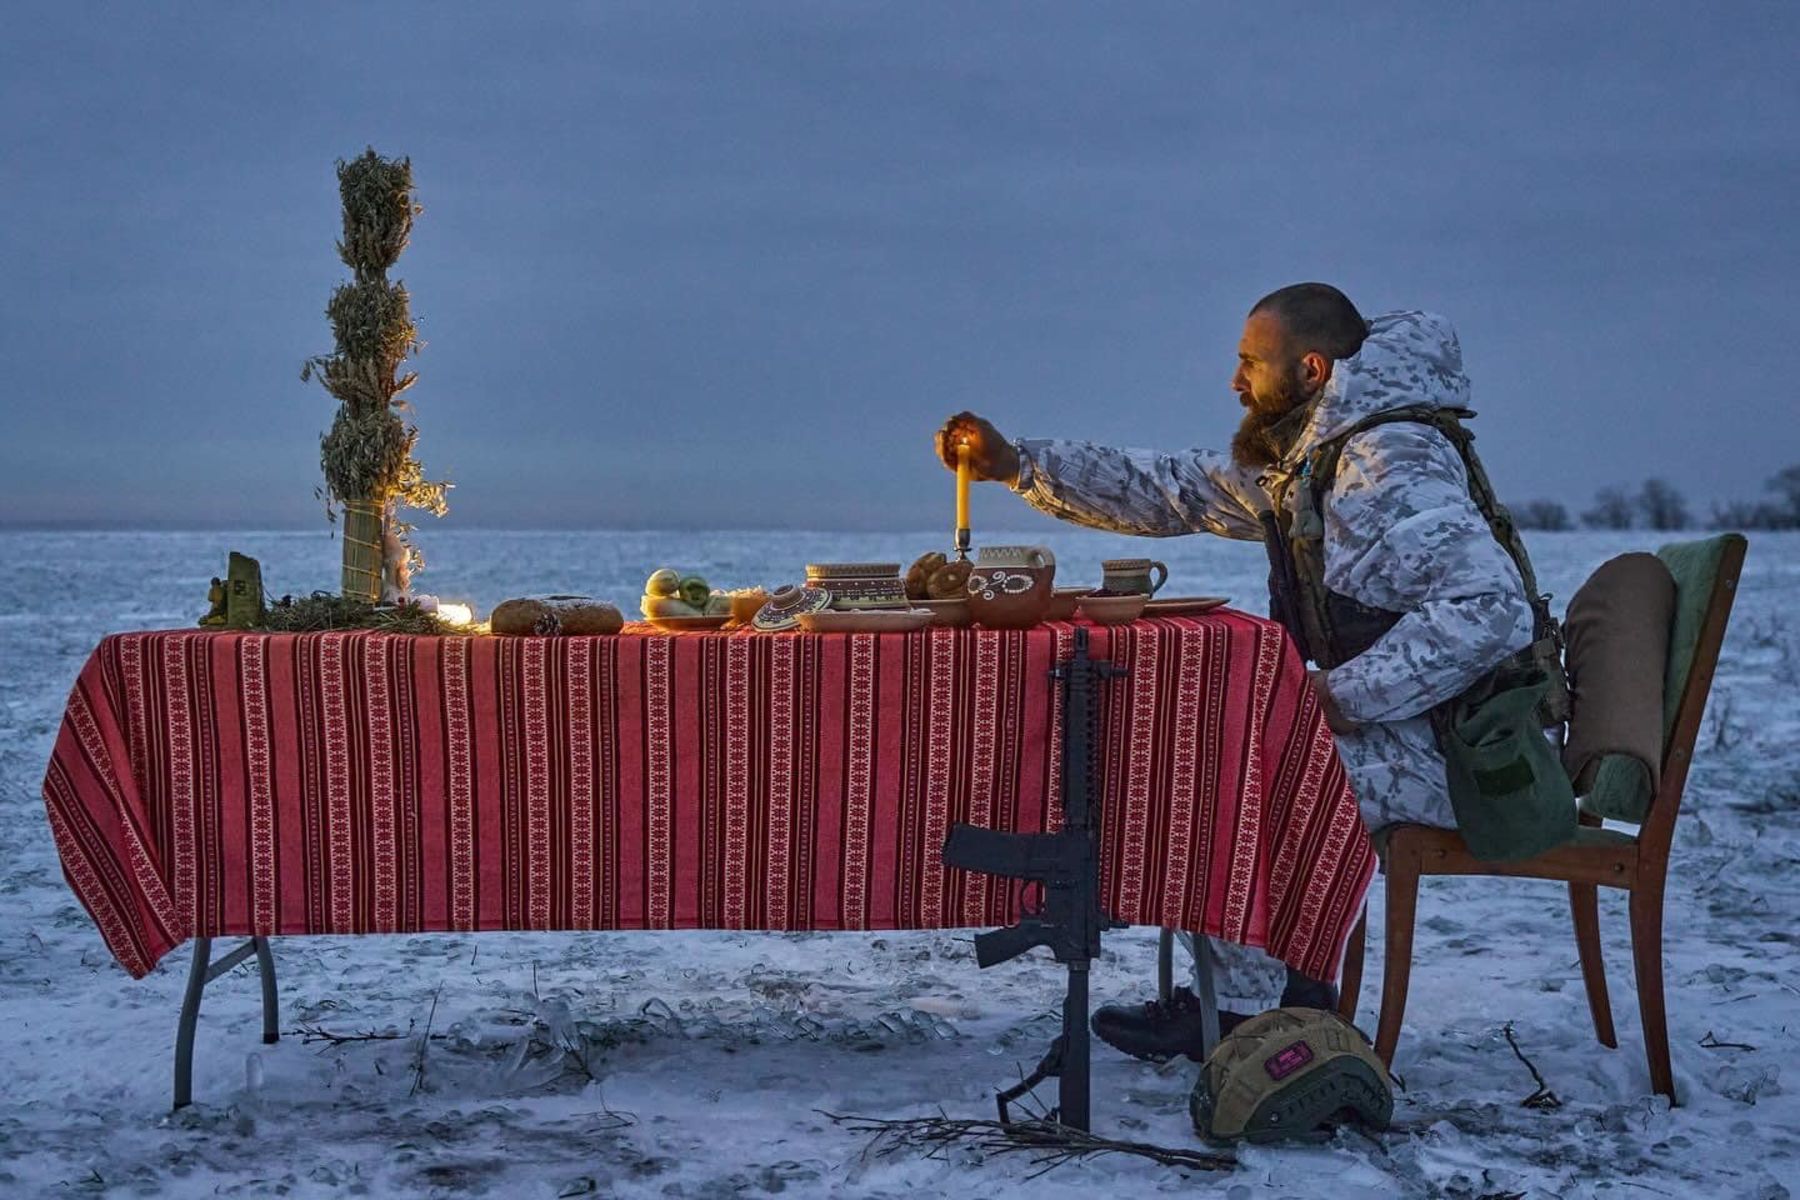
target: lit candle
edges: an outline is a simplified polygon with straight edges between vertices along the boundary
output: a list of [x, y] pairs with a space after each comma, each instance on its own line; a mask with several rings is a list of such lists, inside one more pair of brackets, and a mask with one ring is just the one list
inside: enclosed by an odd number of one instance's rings
[[956, 548], [965, 557], [968, 546], [970, 523], [969, 500], [970, 472], [970, 448], [966, 439], [958, 441], [956, 480]]

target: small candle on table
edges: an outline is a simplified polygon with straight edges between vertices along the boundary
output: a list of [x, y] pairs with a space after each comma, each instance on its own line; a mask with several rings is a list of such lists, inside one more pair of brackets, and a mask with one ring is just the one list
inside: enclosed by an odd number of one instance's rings
[[966, 558], [970, 537], [969, 493], [970, 479], [970, 448], [966, 439], [959, 439], [957, 446], [956, 491], [956, 516], [955, 543], [959, 557]]

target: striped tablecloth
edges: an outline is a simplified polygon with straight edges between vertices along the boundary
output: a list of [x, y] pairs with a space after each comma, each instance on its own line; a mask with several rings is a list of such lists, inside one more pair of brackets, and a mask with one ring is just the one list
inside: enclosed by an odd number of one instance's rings
[[[44, 783], [48, 816], [68, 879], [120, 964], [137, 978], [188, 937], [489, 930], [719, 929], [851, 930], [1003, 925], [1016, 917], [1019, 886], [942, 866], [939, 852], [954, 821], [1029, 832], [1058, 825], [1060, 696], [1049, 669], [1072, 649], [1073, 625], [1057, 622], [1024, 632], [950, 630], [874, 635], [657, 634], [634, 626], [614, 637], [529, 639], [176, 631], [111, 635], [93, 652], [74, 686]], [[1313, 977], [1333, 977], [1375, 865], [1347, 780], [1293, 647], [1275, 624], [1223, 611], [1093, 630], [1092, 652], [1132, 671], [1102, 689], [1104, 904], [1115, 916], [1259, 945]]]

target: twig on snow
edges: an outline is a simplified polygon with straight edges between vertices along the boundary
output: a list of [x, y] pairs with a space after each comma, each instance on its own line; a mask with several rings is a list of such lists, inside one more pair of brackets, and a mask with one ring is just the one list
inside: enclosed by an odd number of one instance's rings
[[1710, 1029], [1697, 1044], [1702, 1048], [1711, 1049], [1737, 1049], [1751, 1051], [1756, 1050], [1755, 1046], [1745, 1043], [1718, 1040]]
[[[335, 1046], [353, 1043], [405, 1039], [411, 1032], [403, 1033], [395, 1031], [378, 1032], [373, 1030], [352, 1034], [335, 1033], [320, 1026], [302, 1025], [289, 1032], [289, 1036], [300, 1035], [303, 1044], [322, 1042]], [[430, 1035], [438, 1040], [446, 1040], [449, 1034]]]
[[1521, 1102], [1521, 1106], [1544, 1110], [1550, 1110], [1562, 1107], [1563, 1102], [1548, 1086], [1544, 1078], [1533, 1063], [1522, 1051], [1514, 1035], [1514, 1022], [1508, 1021], [1503, 1028], [1504, 1035], [1516, 1057], [1526, 1066], [1537, 1085], [1537, 1089]]
[[1235, 1157], [1104, 1137], [1046, 1120], [1017, 1121], [1005, 1124], [995, 1120], [953, 1119], [946, 1116], [894, 1119], [873, 1118], [814, 1110], [853, 1132], [873, 1135], [862, 1155], [884, 1158], [907, 1152], [921, 1152], [928, 1158], [943, 1160], [949, 1148], [961, 1144], [986, 1154], [1023, 1154], [1040, 1168], [1029, 1177], [1033, 1178], [1068, 1162], [1106, 1154], [1124, 1154], [1144, 1158], [1166, 1165], [1206, 1171], [1229, 1170], [1236, 1166]]
[[434, 993], [424, 1034], [420, 1037], [418, 1054], [415, 1066], [415, 1076], [409, 1095], [414, 1097], [421, 1088], [425, 1071], [427, 1050], [431, 1035], [431, 1029], [435, 1016], [435, 1012], [442, 987], [441, 982]]

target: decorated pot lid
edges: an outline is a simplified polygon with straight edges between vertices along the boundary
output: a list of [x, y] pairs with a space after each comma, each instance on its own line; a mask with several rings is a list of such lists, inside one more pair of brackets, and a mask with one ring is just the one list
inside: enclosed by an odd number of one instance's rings
[[831, 594], [822, 588], [804, 587], [790, 585], [776, 589], [752, 620], [753, 629], [764, 632], [775, 632], [797, 628], [799, 616], [824, 610], [831, 602]]

